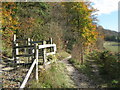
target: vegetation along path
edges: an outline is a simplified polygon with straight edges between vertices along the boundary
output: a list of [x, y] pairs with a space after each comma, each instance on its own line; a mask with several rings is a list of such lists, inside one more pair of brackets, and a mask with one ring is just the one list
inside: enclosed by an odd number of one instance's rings
[[66, 59], [59, 62], [66, 64], [66, 69], [67, 67], [68, 74], [75, 83], [78, 88], [95, 88], [96, 86], [97, 85], [84, 74], [82, 72], [78, 71], [79, 70], [75, 68], [68, 60], [68, 59], [72, 57], [70, 56]]

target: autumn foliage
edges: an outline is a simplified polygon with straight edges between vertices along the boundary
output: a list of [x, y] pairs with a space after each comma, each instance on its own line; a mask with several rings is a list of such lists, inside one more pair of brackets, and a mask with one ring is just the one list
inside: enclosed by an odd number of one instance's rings
[[58, 46], [57, 48], [58, 50], [65, 49], [69, 49], [69, 51], [71, 51], [75, 48], [73, 47], [79, 48], [78, 51], [79, 56], [80, 54], [80, 58], [79, 58], [83, 63], [83, 57], [85, 53], [91, 50], [91, 47], [93, 47], [96, 41], [98, 36], [98, 32], [96, 30], [96, 25], [93, 18], [94, 15], [92, 15], [94, 11], [96, 10], [92, 8], [90, 3], [88, 2], [71, 2], [51, 3], [43, 2], [45, 3], [38, 2], [40, 3], [32, 2], [27, 3], [25, 2], [6, 2], [2, 4], [2, 33], [3, 37], [2, 39], [7, 47], [10, 47], [12, 44], [12, 37], [15, 32], [19, 38], [27, 38], [29, 37], [35, 39], [33, 40], [38, 40], [47, 39], [50, 37], [52, 37], [54, 41], [57, 45]]
[[1, 20], [2, 24], [1, 22], [2, 26], [2, 39], [5, 46], [9, 48], [12, 44], [12, 38], [13, 34], [17, 31], [15, 30], [18, 30], [18, 22], [16, 17], [15, 16], [16, 10], [16, 6], [14, 2], [5, 2], [7, 3], [2, 3], [1, 11], [2, 13], [2, 18], [1, 16], [2, 19]]
[[96, 30], [96, 25], [94, 23], [94, 19], [92, 17], [92, 12], [93, 12], [96, 10], [91, 7], [89, 1], [88, 3], [84, 2], [79, 2], [75, 3], [71, 2], [69, 3], [61, 3], [64, 5], [62, 6], [66, 8], [66, 11], [68, 11], [68, 17], [72, 17], [69, 20], [69, 21], [71, 25], [72, 30], [76, 37], [75, 37], [77, 42], [76, 43], [78, 47], [76, 48], [80, 48], [79, 53], [81, 57], [81, 63], [83, 63], [83, 57], [88, 48], [89, 47], [93, 46], [95, 44], [98, 34], [98, 32]]

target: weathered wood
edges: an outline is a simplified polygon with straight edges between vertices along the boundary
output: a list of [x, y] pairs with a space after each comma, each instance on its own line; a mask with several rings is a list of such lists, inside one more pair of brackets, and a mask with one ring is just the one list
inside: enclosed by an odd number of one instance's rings
[[15, 55], [17, 57], [27, 57], [34, 56], [33, 52], [32, 54], [27, 54]]
[[50, 44], [54, 43], [53, 42], [52, 38], [50, 38]]
[[28, 37], [28, 45], [31, 45], [30, 41], [31, 43], [31, 41], [30, 37], [29, 39]]
[[[13, 53], [14, 53], [14, 59], [17, 64], [17, 61], [19, 58], [15, 56], [19, 54], [19, 50], [17, 49], [15, 49]], [[14, 43], [14, 47], [19, 45], [18, 44], [17, 42], [15, 45]]]
[[[56, 47], [56, 44], [48, 44], [44, 45], [39, 45], [39, 49], [51, 47]], [[56, 51], [56, 48], [55, 49]]]
[[16, 39], [16, 42], [23, 41], [27, 41], [29, 39]]
[[54, 44], [54, 51], [56, 54], [57, 49], [56, 44]]
[[[37, 43], [41, 43], [42, 45], [43, 41], [32, 41], [29, 43], [33, 44]], [[50, 40], [46, 40], [45, 39], [46, 43], [50, 42]]]
[[36, 64], [36, 79], [38, 83], [38, 57], [39, 55], [38, 44], [35, 44], [35, 52]]
[[[19, 53], [18, 47], [16, 50], [16, 55], [20, 54]], [[18, 43], [16, 43], [16, 46], [18, 46]], [[17, 60], [20, 58], [16, 57]]]
[[[53, 42], [51, 37], [50, 40], [50, 44], [54, 43]], [[50, 49], [50, 52], [52, 52], [52, 46]]]
[[55, 54], [57, 52], [49, 52], [51, 53], [46, 53], [46, 56]]
[[14, 43], [16, 40], [16, 34], [14, 34], [13, 39]]
[[[31, 45], [30, 41], [32, 40], [29, 38], [28, 37], [27, 44], [29, 46]], [[32, 53], [31, 52], [31, 48], [29, 49], [28, 47], [28, 54]], [[31, 57], [28, 57], [28, 63], [31, 59]]]
[[[31, 48], [31, 53], [34, 53], [34, 49]], [[35, 45], [31, 43], [32, 40], [33, 42], [33, 39], [31, 39], [30, 44], [33, 45]], [[31, 59], [31, 62], [34, 57], [33, 55]]]
[[38, 43], [42, 43], [42, 41], [32, 41], [29, 43], [33, 44]]
[[[25, 77], [25, 79], [24, 79], [22, 84], [21, 84], [20, 88], [24, 88], [30, 76], [30, 74], [31, 74], [34, 67], [36, 64], [36, 71], [35, 69], [36, 73], [35, 77], [38, 82], [38, 61], [39, 55], [43, 55], [44, 66], [48, 64], [49, 63], [51, 62], [47, 62], [47, 56], [50, 55], [57, 53], [56, 52], [56, 44], [52, 44], [53, 42], [52, 43], [52, 38], [48, 39], [50, 40], [44, 41], [34, 41], [29, 38], [27, 39], [17, 39], [16, 41], [16, 35], [14, 35], [14, 41], [13, 39], [14, 45], [13, 43], [14, 47], [13, 48], [14, 52], [13, 55], [14, 53], [13, 57], [14, 55], [15, 60], [19, 57], [29, 57], [29, 58], [34, 56], [34, 59], [32, 60], [34, 60], [28, 72]], [[28, 54], [23, 54], [19, 55], [18, 50], [19, 49], [22, 48], [28, 49]], [[26, 41], [27, 43], [27, 45], [24, 45], [18, 46], [18, 43], [16, 43], [20, 41]], [[45, 49], [47, 49], [50, 48], [50, 53], [46, 53], [47, 50]], [[37, 45], [41, 43], [44, 45]], [[51, 44], [46, 44], [49, 43]], [[53, 50], [51, 49], [54, 48]]]
[[26, 76], [25, 77], [25, 78], [20, 87], [20, 88], [24, 88], [28, 80], [33, 69], [36, 63], [36, 59], [35, 59], [30, 68]]
[[[46, 53], [46, 48], [44, 48], [43, 51], [43, 63], [45, 64], [47, 62]], [[43, 47], [46, 43], [46, 41], [43, 41], [43, 45], [42, 45]], [[39, 44], [39, 46], [40, 46], [40, 45]]]
[[[13, 47], [14, 49], [14, 47], [16, 44], [15, 45], [16, 38], [16, 34], [13, 35]], [[17, 51], [13, 49], [12, 51], [12, 55], [14, 60], [16, 59], [15, 56], [16, 52]]]
[[34, 45], [28, 45], [30, 46], [26, 45], [22, 45], [20, 46], [15, 46], [14, 49], [19, 48], [34, 48]]

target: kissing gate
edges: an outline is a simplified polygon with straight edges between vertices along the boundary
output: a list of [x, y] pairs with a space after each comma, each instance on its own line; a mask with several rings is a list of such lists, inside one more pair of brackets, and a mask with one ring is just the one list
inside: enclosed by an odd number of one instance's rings
[[[19, 57], [28, 57], [28, 60], [32, 62], [32, 63], [28, 72], [25, 77], [25, 78], [22, 83], [20, 87], [20, 88], [24, 88], [27, 82], [34, 67], [36, 66], [36, 77], [35, 75], [37, 82], [38, 80], [38, 64], [40, 55], [42, 55], [43, 59], [42, 65], [44, 65], [44, 66], [48, 63], [47, 58], [48, 55], [52, 55], [56, 53], [56, 44], [53, 44], [52, 42], [52, 38], [48, 39], [50, 40], [42, 41], [34, 41], [31, 39], [30, 38], [26, 39], [16, 39], [16, 35], [14, 35], [13, 44], [13, 58], [15, 62], [15, 63], [19, 64], [20, 62]], [[24, 43], [24, 45], [20, 45], [21, 42], [25, 42], [25, 43], [27, 42], [26, 46]], [[20, 54], [20, 50], [21, 52], [25, 52], [25, 54]]]

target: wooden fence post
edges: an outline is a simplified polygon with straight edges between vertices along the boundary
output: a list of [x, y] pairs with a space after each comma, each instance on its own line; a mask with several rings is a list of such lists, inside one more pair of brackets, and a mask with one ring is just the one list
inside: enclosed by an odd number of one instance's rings
[[[43, 65], [44, 63], [44, 66], [47, 61], [46, 54], [46, 48], [44, 48], [43, 51]], [[43, 41], [43, 45], [47, 44], [46, 43], [46, 41]]]
[[[28, 46], [31, 45], [30, 40], [30, 38], [28, 38], [27, 41]], [[28, 64], [31, 59], [31, 57], [28, 57]], [[30, 54], [31, 53], [29, 48], [28, 50], [28, 54]]]
[[38, 44], [35, 44], [35, 53], [36, 65], [36, 79], [38, 83], [38, 57], [39, 53]]
[[16, 34], [14, 34], [13, 37], [13, 52], [12, 50], [13, 60], [15, 60], [16, 59], [15, 54], [16, 54], [16, 50], [14, 48], [16, 44]]
[[[34, 49], [31, 49], [30, 52], [33, 53], [34, 53]], [[33, 55], [31, 59], [31, 62], [34, 57]], [[34, 39], [31, 39], [31, 43], [33, 40]], [[29, 44], [34, 45], [32, 43]]]
[[[16, 49], [16, 54], [15, 55], [19, 55], [19, 51], [17, 47]], [[15, 56], [15, 57], [17, 61], [18, 59], [20, 58]], [[16, 43], [15, 46], [18, 46], [18, 43]], [[16, 62], [19, 63], [19, 61]]]
[[[15, 61], [15, 63], [18, 63], [18, 61], [16, 61], [20, 58], [15, 56], [18, 55], [19, 53], [19, 52], [18, 48], [13, 48], [13, 58]], [[13, 47], [18, 46], [18, 43], [16, 43], [16, 34], [14, 34], [13, 39]]]
[[[54, 43], [53, 42], [52, 38], [50, 38], [50, 44]], [[50, 52], [52, 52], [52, 46], [50, 49]]]
[[[29, 39], [25, 40], [25, 45], [28, 45], [28, 40]], [[27, 53], [27, 48], [25, 48], [24, 51], [24, 53]]]

